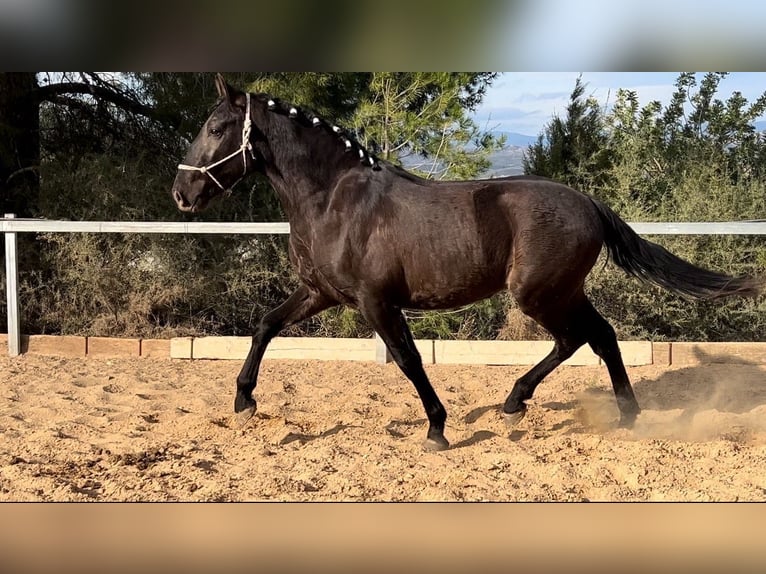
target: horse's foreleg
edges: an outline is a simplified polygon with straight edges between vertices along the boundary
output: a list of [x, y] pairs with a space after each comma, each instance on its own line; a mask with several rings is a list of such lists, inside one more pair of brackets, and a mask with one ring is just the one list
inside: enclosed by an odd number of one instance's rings
[[249, 419], [256, 411], [256, 402], [251, 395], [256, 387], [258, 374], [262, 359], [268, 344], [282, 329], [299, 322], [337, 304], [320, 293], [311, 290], [302, 284], [284, 303], [268, 313], [262, 318], [252, 339], [252, 344], [245, 362], [237, 379], [237, 389], [235, 401], [235, 413], [242, 413], [239, 418], [243, 421]]
[[439, 451], [449, 449], [449, 443], [444, 436], [444, 428], [447, 414], [424, 370], [421, 358], [401, 310], [376, 301], [360, 305], [360, 311], [386, 344], [393, 359], [405, 375], [414, 385], [421, 400], [429, 421], [429, 427], [426, 441], [422, 444], [426, 450]]

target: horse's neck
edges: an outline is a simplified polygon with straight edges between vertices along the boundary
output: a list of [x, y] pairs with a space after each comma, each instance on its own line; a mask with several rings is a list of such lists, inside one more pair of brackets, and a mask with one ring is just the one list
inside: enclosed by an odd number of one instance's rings
[[304, 184], [284, 187], [272, 182], [274, 188], [284, 211], [290, 223], [294, 225], [302, 221], [309, 221], [316, 220], [326, 209], [328, 192], [323, 188], [314, 185]]
[[329, 196], [339, 180], [351, 169], [358, 165], [349, 155], [345, 155], [336, 142], [330, 141], [308, 142], [300, 141], [298, 136], [291, 134], [288, 138], [282, 130], [279, 141], [271, 140], [273, 160], [266, 165], [265, 172], [291, 222], [299, 218], [315, 218], [326, 209]]
[[310, 217], [314, 212], [322, 210], [326, 202], [327, 186], [312, 180], [310, 176], [302, 171], [291, 166], [277, 166], [267, 165], [266, 170], [266, 176], [275, 192], [288, 218], [292, 222], [299, 217]]

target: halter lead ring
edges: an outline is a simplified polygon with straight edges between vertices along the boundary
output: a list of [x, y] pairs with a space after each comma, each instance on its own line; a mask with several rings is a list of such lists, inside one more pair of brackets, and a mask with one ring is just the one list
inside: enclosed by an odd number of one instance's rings
[[245, 117], [242, 134], [242, 143], [239, 148], [227, 156], [215, 162], [202, 167], [179, 164], [177, 169], [187, 171], [197, 171], [208, 176], [224, 193], [227, 190], [209, 170], [220, 165], [235, 157], [241, 153], [243, 160], [243, 175], [230, 187], [234, 187], [247, 173], [247, 165], [246, 152], [249, 151], [253, 160], [256, 159], [254, 154], [252, 145], [250, 141], [250, 135], [252, 127], [252, 122], [250, 112], [251, 105], [250, 94], [246, 93], [246, 108]]

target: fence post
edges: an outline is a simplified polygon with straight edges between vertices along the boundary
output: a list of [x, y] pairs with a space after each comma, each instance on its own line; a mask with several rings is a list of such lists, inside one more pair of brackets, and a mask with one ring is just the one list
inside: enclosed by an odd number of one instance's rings
[[[8, 349], [9, 356], [14, 357], [20, 355], [20, 322], [18, 304], [18, 284], [17, 251], [16, 232], [5, 232], [5, 239], [6, 286], [7, 296]], [[5, 219], [14, 219], [16, 214], [5, 214]]]
[[376, 362], [379, 364], [386, 364], [391, 362], [392, 358], [390, 354], [386, 345], [380, 336], [375, 332], [375, 348]]

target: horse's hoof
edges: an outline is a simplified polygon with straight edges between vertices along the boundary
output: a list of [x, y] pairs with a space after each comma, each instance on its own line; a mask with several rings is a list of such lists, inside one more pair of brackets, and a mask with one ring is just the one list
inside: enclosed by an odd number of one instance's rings
[[242, 394], [238, 392], [235, 397], [234, 405], [234, 409], [235, 413], [240, 413], [244, 411], [251, 410], [255, 411], [257, 406], [256, 402], [252, 397]]
[[243, 427], [252, 419], [256, 412], [256, 407], [254, 403], [252, 406], [241, 411], [236, 413], [234, 416], [234, 424], [239, 428]]
[[636, 421], [637, 417], [642, 411], [636, 401], [623, 401], [618, 398], [618, 406], [620, 414], [619, 428], [632, 429]]
[[442, 436], [440, 437], [434, 438], [428, 437], [423, 443], [423, 447], [425, 451], [430, 452], [438, 452], [448, 450], [450, 445], [448, 441]]
[[638, 413], [632, 413], [628, 414], [622, 414], [620, 418], [619, 424], [619, 428], [631, 429], [634, 427]]
[[526, 415], [527, 410], [526, 406], [520, 410], [516, 411], [512, 413], [503, 413], [503, 417], [506, 424], [508, 428], [513, 428], [524, 419]]
[[246, 396], [238, 394], [235, 398], [234, 410], [235, 410], [234, 424], [240, 428], [249, 422], [255, 414], [257, 409], [257, 405], [256, 401], [249, 397], [244, 397]]

